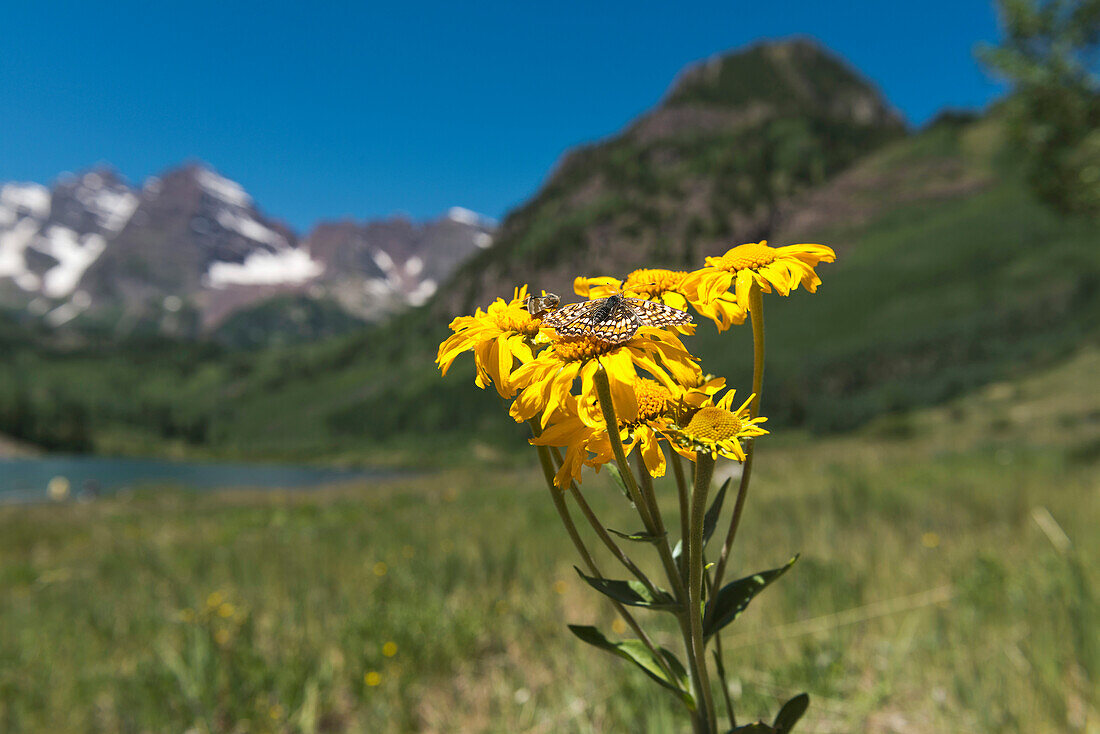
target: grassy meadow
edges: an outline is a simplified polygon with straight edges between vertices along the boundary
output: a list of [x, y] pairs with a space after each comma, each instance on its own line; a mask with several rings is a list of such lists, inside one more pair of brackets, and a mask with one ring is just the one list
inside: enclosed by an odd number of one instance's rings
[[[674, 732], [680, 724], [674, 701], [633, 668], [574, 639], [564, 623], [595, 623], [613, 638], [624, 633], [607, 604], [572, 572], [575, 554], [534, 469], [467, 465], [413, 479], [300, 492], [144, 492], [85, 503], [0, 507], [0, 732]], [[803, 555], [790, 573], [762, 594], [723, 638], [739, 723], [774, 714], [779, 702], [805, 689], [812, 707], [797, 729], [804, 734], [948, 732], [1099, 732], [1100, 520], [1100, 349], [1087, 350], [1014, 383], [1000, 383], [938, 408], [878, 419], [856, 434], [827, 438], [782, 434], [760, 440], [754, 480], [731, 571], [751, 572], [779, 565], [797, 551]], [[591, 475], [582, 486], [608, 526], [623, 530], [631, 513], [607, 476]], [[670, 514], [677, 500], [667, 483], [662, 494]], [[600, 558], [605, 574], [616, 576], [612, 558]]]

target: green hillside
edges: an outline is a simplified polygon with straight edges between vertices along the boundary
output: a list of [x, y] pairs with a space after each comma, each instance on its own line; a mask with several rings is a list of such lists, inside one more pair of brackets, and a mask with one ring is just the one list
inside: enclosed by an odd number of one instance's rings
[[904, 126], [875, 88], [844, 62], [810, 40], [764, 43], [690, 67], [677, 79], [663, 101], [614, 137], [568, 152], [532, 199], [507, 216], [493, 246], [468, 261], [435, 300], [437, 315], [468, 311], [519, 281], [560, 293], [568, 291], [578, 267], [626, 272], [640, 266], [685, 267], [727, 242], [758, 240], [772, 232], [784, 206], [796, 195], [818, 186], [883, 143], [904, 136]]
[[[777, 227], [778, 243], [815, 240], [837, 248], [839, 262], [819, 268], [824, 284], [817, 294], [767, 299], [769, 377], [763, 411], [779, 424], [821, 431], [851, 428], [873, 417], [940, 402], [982, 384], [1025, 374], [1100, 339], [1100, 229], [1093, 221], [1056, 216], [1031, 199], [993, 118], [970, 123], [948, 122], [882, 148], [789, 208]], [[436, 345], [446, 336], [448, 319], [427, 308], [406, 314], [388, 326], [317, 344], [249, 352], [169, 342], [150, 342], [110, 351], [49, 348], [10, 338], [0, 373], [0, 432], [52, 447], [118, 452], [170, 452], [306, 460], [439, 461], [474, 444], [485, 457], [502, 437], [520, 446], [522, 433], [510, 425], [494, 392], [471, 390], [472, 367], [466, 358], [443, 380], [432, 364]], [[690, 343], [708, 369], [743, 387], [748, 383], [748, 327], [720, 337], [706, 324]]]

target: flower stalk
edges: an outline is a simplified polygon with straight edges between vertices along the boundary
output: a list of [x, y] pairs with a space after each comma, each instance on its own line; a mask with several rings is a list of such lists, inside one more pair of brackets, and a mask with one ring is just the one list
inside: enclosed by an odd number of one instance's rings
[[[640, 490], [627, 461], [618, 428], [618, 422], [606, 371], [602, 366], [596, 371], [594, 379], [601, 411], [608, 429], [608, 435], [616, 462], [632, 500], [637, 508], [647, 532], [656, 537], [660, 531]], [[684, 588], [666, 539], [658, 541], [657, 547], [668, 578], [673, 587], [677, 601], [682, 605], [686, 599]]]
[[692, 669], [699, 677], [698, 687], [702, 693], [708, 731], [714, 730], [715, 716], [707, 669], [702, 628], [703, 616], [703, 529], [707, 499], [715, 462], [710, 456], [700, 456], [696, 465], [696, 475], [691, 501], [690, 533], [687, 544], [688, 566], [689, 577], [688, 582], [688, 611], [694, 659]]
[[[453, 334], [441, 344], [436, 361], [444, 375], [461, 352], [473, 352], [477, 387], [493, 387], [510, 405], [507, 413], [518, 422], [528, 422], [550, 499], [581, 561], [583, 580], [607, 597], [635, 638], [615, 641], [589, 625], [569, 627], [579, 639], [633, 664], [682, 702], [695, 734], [717, 734], [718, 726], [706, 645], [713, 640], [713, 661], [732, 730], [738, 730], [721, 646], [721, 630], [740, 615], [754, 596], [786, 572], [793, 562], [722, 585], [743, 514], [754, 464], [755, 439], [766, 434], [760, 414], [765, 354], [763, 294], [785, 296], [800, 288], [812, 293], [821, 284], [814, 267], [836, 259], [831, 248], [809, 244], [773, 248], [762, 242], [736, 246], [692, 272], [642, 268], [621, 279], [606, 277], [576, 278], [575, 291], [592, 300], [560, 306], [558, 296], [516, 288], [510, 301], [499, 299], [471, 316], [459, 316], [449, 324]], [[741, 403], [722, 378], [706, 374], [680, 338], [694, 334], [689, 308], [724, 331], [750, 318], [753, 337], [753, 392]], [[613, 463], [644, 532], [629, 535], [607, 530], [580, 489], [584, 468]], [[704, 552], [722, 513], [723, 490], [707, 508], [718, 457], [743, 463], [736, 499], [712, 576]], [[656, 643], [634, 616], [636, 608], [673, 615], [679, 627], [683, 658]], [[567, 498], [571, 497], [598, 540], [593, 549], [611, 556], [629, 574], [627, 581], [604, 577], [571, 512]], [[789, 732], [807, 704], [804, 694], [784, 704], [774, 726], [751, 725], [744, 730]], [[631, 546], [655, 548], [667, 581], [645, 573], [631, 554]], [[654, 480], [664, 475], [671, 461], [679, 516], [667, 525], [661, 512], [674, 506]], [[680, 545], [672, 551], [668, 529], [679, 532]]]
[[[765, 348], [765, 335], [762, 292], [759, 285], [753, 284], [749, 294], [750, 304], [749, 311], [751, 320], [753, 337], [753, 388], [754, 396], [749, 405], [749, 413], [752, 418], [758, 417], [763, 383]], [[716, 590], [721, 587], [730, 554], [739, 526], [752, 474], [755, 440], [750, 438], [747, 443], [735, 504], [729, 527], [715, 568], [714, 585]]]
[[[550, 454], [546, 447], [537, 447], [540, 461], [553, 504], [575, 547], [592, 576], [598, 579], [604, 579], [571, 518], [561, 493], [554, 484], [555, 472]], [[650, 651], [654, 658], [663, 665], [667, 674], [671, 674], [667, 662], [635, 619], [621, 603], [613, 600], [612, 604], [618, 614]]]

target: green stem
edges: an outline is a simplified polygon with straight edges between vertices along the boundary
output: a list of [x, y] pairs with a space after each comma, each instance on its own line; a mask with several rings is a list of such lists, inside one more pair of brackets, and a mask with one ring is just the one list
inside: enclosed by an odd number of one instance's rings
[[[671, 460], [677, 486], [680, 511], [681, 548], [686, 547], [687, 539], [689, 532], [689, 490], [679, 453], [672, 449]], [[681, 553], [680, 560], [680, 573], [686, 580], [686, 554]]]
[[[593, 577], [602, 580], [603, 577], [578, 532], [576, 526], [573, 522], [563, 498], [563, 494], [554, 484], [555, 471], [549, 449], [544, 446], [536, 446], [540, 462], [552, 501], [576, 549]], [[652, 654], [671, 680], [673, 675], [662, 655], [631, 614], [618, 601], [610, 600], [617, 612]], [[532, 428], [537, 434], [538, 426], [532, 423]]]
[[[643, 498], [647, 503], [650, 515], [653, 521], [659, 537], [658, 541], [659, 551], [662, 555], [672, 559], [672, 555], [667, 532], [654, 491], [654, 485], [640, 452], [635, 456], [641, 482]], [[674, 563], [672, 568], [676, 568]], [[682, 574], [680, 574], [682, 583]]]
[[[753, 366], [753, 389], [754, 397], [749, 406], [750, 417], [754, 418], [758, 416], [762, 390], [765, 350], [765, 335], [762, 290], [755, 283], [750, 290], [750, 314], [752, 327], [754, 351]], [[735, 505], [729, 528], [715, 570], [714, 581], [715, 589], [720, 591], [730, 553], [741, 519], [753, 466], [755, 439], [749, 438], [745, 450], [746, 457], [743, 465]]]
[[702, 693], [708, 731], [715, 731], [714, 707], [708, 678], [702, 629], [703, 557], [703, 529], [707, 497], [714, 467], [714, 460], [711, 456], [700, 454], [697, 459], [695, 483], [691, 500], [691, 523], [687, 549], [688, 555], [688, 613], [694, 658], [694, 668], [699, 677], [699, 687]]
[[[606, 373], [601, 364], [594, 376], [594, 380], [609, 439], [616, 462], [632, 500], [641, 516], [646, 529], [650, 534], [657, 535], [659, 531], [648, 505], [643, 497], [628, 463], [618, 430], [618, 422]], [[666, 540], [664, 543], [658, 543], [658, 551], [677, 600], [682, 606], [686, 600], [685, 590]]]
[[[625, 553], [609, 534], [580, 491], [575, 481], [570, 481], [570, 491], [575, 501], [599, 538], [613, 555], [656, 597], [657, 589], [648, 578]], [[552, 449], [557, 467], [560, 468], [562, 461], [561, 455], [557, 448]]]
[[[688, 655], [692, 681], [695, 689], [696, 711], [692, 712], [693, 727], [701, 734], [710, 734], [713, 717], [710, 712], [713, 706], [704, 706], [710, 699], [710, 693], [705, 684], [706, 679], [705, 656], [696, 644], [695, 637], [691, 634], [689, 618], [688, 597], [683, 581], [666, 542], [658, 544], [658, 551], [668, 579], [680, 608], [676, 615]], [[657, 534], [657, 529], [640, 492], [626, 458], [618, 428], [618, 422], [606, 372], [601, 364], [594, 377], [597, 394], [616, 464], [647, 530], [651, 534]], [[702, 670], [697, 670], [697, 663], [701, 659], [704, 664]]]
[[[715, 641], [714, 658], [729, 721], [731, 729], [736, 727], [736, 718], [729, 690], [729, 685], [724, 663], [720, 632], [716, 632], [714, 636]], [[712, 598], [714, 594], [714, 586], [709, 573], [705, 573], [704, 577], [708, 590], [708, 598]]]

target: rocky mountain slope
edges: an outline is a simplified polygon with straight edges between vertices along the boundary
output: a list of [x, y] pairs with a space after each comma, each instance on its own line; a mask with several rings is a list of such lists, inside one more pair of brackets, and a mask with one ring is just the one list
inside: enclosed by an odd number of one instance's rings
[[568, 152], [536, 195], [506, 218], [494, 246], [465, 263], [438, 302], [439, 314], [465, 312], [520, 283], [569, 295], [574, 274], [622, 274], [645, 263], [665, 268], [693, 265], [725, 244], [766, 239], [793, 198], [820, 185], [870, 150], [906, 134], [903, 122], [870, 83], [838, 57], [809, 40], [798, 40], [758, 45], [694, 65], [681, 74], [658, 105], [612, 138]]
[[[185, 337], [214, 333], [231, 316], [240, 324], [254, 308], [270, 316], [272, 299], [290, 294], [328, 315], [321, 328], [381, 320], [407, 307], [422, 304], [459, 263], [492, 242], [493, 223], [457, 206], [435, 222], [416, 223], [402, 218], [359, 224], [350, 221], [318, 224], [310, 235], [302, 239], [282, 223], [264, 214], [241, 186], [203, 165], [193, 164], [175, 168], [134, 190], [111, 171], [103, 168], [61, 178], [52, 189], [36, 184], [5, 184], [0, 190], [0, 304], [53, 327], [99, 328], [119, 336], [152, 332]], [[252, 334], [260, 344], [271, 334]]]

